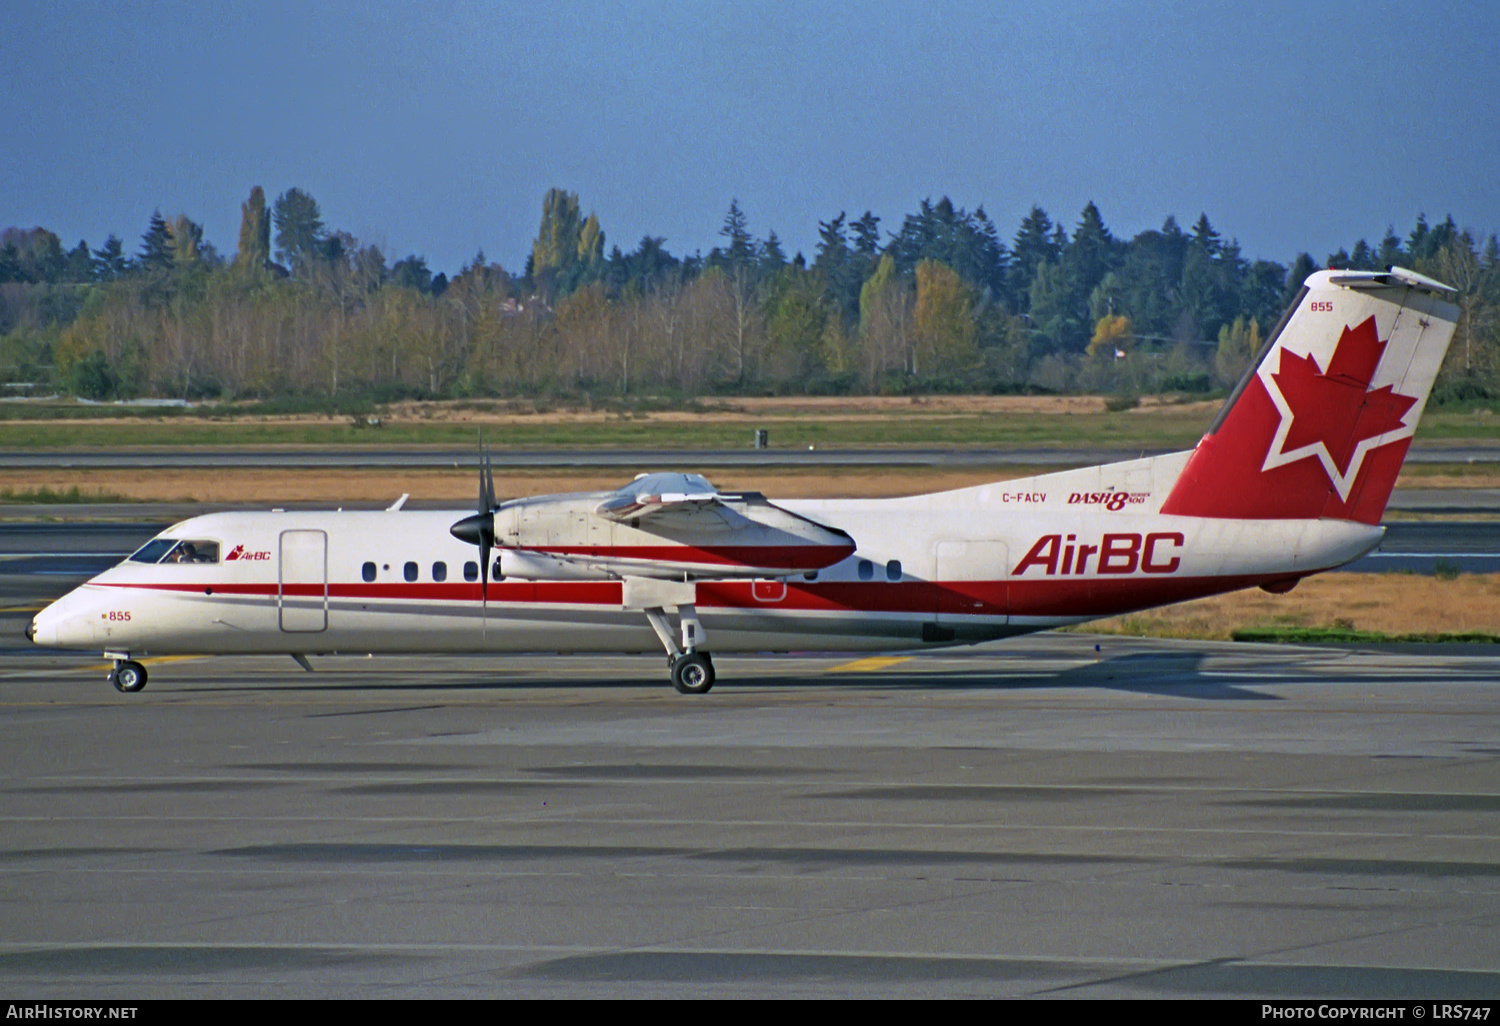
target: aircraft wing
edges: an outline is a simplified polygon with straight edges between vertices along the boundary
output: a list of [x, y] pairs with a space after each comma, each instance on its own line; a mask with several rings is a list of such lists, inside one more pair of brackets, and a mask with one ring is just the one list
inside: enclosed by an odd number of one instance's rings
[[706, 492], [614, 493], [599, 504], [593, 511], [598, 515], [614, 521], [622, 522], [636, 518], [651, 518], [656, 522], [675, 514], [690, 513], [705, 510], [721, 505], [720, 492]]
[[[817, 570], [844, 559], [856, 547], [848, 534], [772, 504], [760, 492], [721, 492], [700, 475], [677, 473], [646, 474], [616, 491], [600, 496], [546, 496], [504, 504], [493, 513], [497, 546], [508, 551], [505, 574], [539, 577], [556, 574], [561, 566], [609, 575], [680, 577], [685, 574], [718, 577], [773, 576]], [[600, 519], [612, 524], [601, 532]]]
[[679, 473], [642, 474], [629, 484], [610, 494], [595, 507], [594, 514], [618, 522], [648, 519], [654, 528], [667, 528], [675, 520], [684, 527], [705, 528], [727, 527], [723, 517], [711, 516], [716, 507], [722, 508], [724, 496], [700, 475]]

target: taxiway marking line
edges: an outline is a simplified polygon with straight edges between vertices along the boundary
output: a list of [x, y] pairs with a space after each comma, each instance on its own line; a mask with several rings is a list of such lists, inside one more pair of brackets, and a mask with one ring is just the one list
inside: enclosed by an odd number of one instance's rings
[[887, 668], [894, 665], [908, 661], [914, 657], [909, 656], [893, 657], [876, 656], [860, 659], [832, 667], [825, 672], [868, 672]]

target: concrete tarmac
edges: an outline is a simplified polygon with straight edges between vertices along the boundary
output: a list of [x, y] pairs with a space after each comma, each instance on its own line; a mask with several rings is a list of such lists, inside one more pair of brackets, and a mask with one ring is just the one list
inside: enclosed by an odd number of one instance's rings
[[913, 658], [724, 657], [711, 695], [687, 699], [669, 688], [659, 657], [319, 658], [311, 675], [285, 657], [155, 662], [146, 692], [114, 693], [97, 657], [11, 651], [0, 662], [0, 989], [30, 998], [274, 997], [959, 996], [1500, 998], [1500, 658], [1469, 647], [1379, 650], [1139, 641], [1049, 635]]

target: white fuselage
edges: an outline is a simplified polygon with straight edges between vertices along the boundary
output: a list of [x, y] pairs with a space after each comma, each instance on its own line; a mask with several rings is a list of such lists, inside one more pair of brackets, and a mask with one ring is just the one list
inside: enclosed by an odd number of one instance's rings
[[[767, 579], [696, 577], [696, 613], [715, 651], [891, 650], [983, 641], [1262, 584], [1277, 587], [1357, 558], [1379, 543], [1381, 528], [1343, 520], [1237, 520], [1161, 515], [1159, 507], [1188, 454], [1179, 454], [905, 499], [781, 502], [784, 509], [847, 533], [857, 545], [852, 555], [820, 570]], [[39, 644], [125, 654], [554, 651], [652, 651], [662, 644], [641, 610], [622, 603], [622, 582], [610, 579], [520, 579], [509, 573], [482, 592], [475, 548], [451, 536], [448, 528], [467, 511], [220, 513], [184, 521], [161, 537], [215, 542], [223, 558], [211, 563], [120, 563], [57, 601], [36, 616], [31, 634]]]

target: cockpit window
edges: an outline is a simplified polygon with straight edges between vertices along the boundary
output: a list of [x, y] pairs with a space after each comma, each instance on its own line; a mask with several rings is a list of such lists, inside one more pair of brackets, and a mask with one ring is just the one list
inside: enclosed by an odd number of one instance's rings
[[132, 562], [151, 563], [215, 564], [219, 562], [220, 547], [218, 542], [209, 540], [186, 540], [159, 538], [149, 542], [129, 558]]
[[177, 544], [177, 539], [156, 538], [146, 544], [129, 557], [130, 561], [152, 564], [159, 562], [162, 556]]
[[183, 540], [161, 560], [165, 563], [215, 564], [219, 562], [219, 546], [217, 542], [202, 540]]

